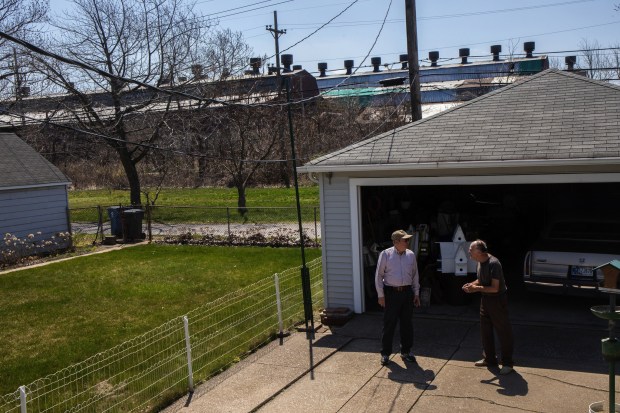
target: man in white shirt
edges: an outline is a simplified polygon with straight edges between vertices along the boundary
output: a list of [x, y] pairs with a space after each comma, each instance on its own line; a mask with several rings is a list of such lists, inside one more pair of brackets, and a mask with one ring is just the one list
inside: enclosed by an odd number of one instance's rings
[[420, 307], [419, 290], [419, 275], [415, 255], [408, 247], [409, 240], [412, 236], [401, 230], [396, 230], [391, 236], [394, 246], [383, 251], [379, 255], [375, 277], [375, 284], [378, 295], [378, 304], [384, 308], [384, 318], [382, 335], [381, 364], [387, 366], [392, 350], [392, 342], [397, 322], [400, 322], [400, 328], [401, 356], [404, 361], [416, 363], [416, 359], [411, 350], [413, 343], [413, 333], [412, 318], [414, 305]]

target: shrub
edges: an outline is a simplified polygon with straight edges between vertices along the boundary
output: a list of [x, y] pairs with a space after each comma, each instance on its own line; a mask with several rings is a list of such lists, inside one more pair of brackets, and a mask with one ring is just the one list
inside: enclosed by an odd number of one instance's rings
[[[248, 231], [230, 235], [231, 236], [210, 233], [203, 235], [197, 235], [189, 232], [175, 236], [167, 236], [156, 243], [183, 245], [198, 245], [221, 246], [254, 246], [277, 247], [295, 247], [300, 245], [298, 232], [287, 229], [280, 229], [275, 232], [270, 234], [265, 234], [259, 231]], [[303, 237], [304, 241], [304, 246], [311, 248], [320, 247], [320, 243], [310, 238], [304, 233]]]
[[64, 252], [70, 248], [72, 244], [71, 235], [69, 232], [60, 232], [49, 238], [41, 238], [41, 231], [34, 234], [28, 234], [26, 237], [20, 238], [15, 235], [10, 233], [6, 233], [0, 244], [0, 268], [22, 264], [40, 257]]

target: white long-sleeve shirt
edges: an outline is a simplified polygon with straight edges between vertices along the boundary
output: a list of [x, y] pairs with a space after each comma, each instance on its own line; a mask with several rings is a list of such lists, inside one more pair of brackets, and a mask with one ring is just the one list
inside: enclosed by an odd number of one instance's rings
[[407, 249], [400, 255], [394, 246], [381, 252], [378, 259], [377, 267], [375, 277], [375, 286], [379, 297], [384, 297], [384, 285], [396, 287], [411, 285], [414, 295], [419, 295], [419, 277], [416, 259], [413, 251]]

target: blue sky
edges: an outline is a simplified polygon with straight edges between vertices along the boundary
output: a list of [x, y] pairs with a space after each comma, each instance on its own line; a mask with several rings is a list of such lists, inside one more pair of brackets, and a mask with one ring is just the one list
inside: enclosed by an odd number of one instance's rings
[[[427, 58], [429, 50], [438, 50], [441, 57], [458, 57], [458, 48], [469, 47], [472, 55], [489, 55], [489, 46], [501, 43], [505, 52], [511, 44], [519, 46], [517, 52], [522, 52], [523, 41], [536, 41], [536, 52], [577, 50], [582, 39], [596, 40], [603, 46], [620, 43], [620, 12], [614, 10], [614, 4], [620, 4], [620, 0], [563, 1], [559, 0], [484, 1], [480, 0], [416, 0], [418, 23], [418, 42], [420, 58]], [[286, 53], [292, 53], [296, 64], [315, 70], [318, 62], [325, 61], [330, 69], [341, 67], [343, 59], [354, 59], [358, 65], [371, 48], [376, 36], [380, 37], [369, 56], [381, 56], [383, 63], [398, 61], [398, 55], [406, 52], [406, 43], [404, 15], [405, 0], [392, 0], [384, 30], [379, 34], [382, 21], [390, 4], [390, 0], [360, 0], [332, 23]], [[281, 49], [290, 46], [345, 9], [352, 2], [345, 0], [297, 0], [275, 5], [283, 0], [274, 0], [252, 6], [257, 7], [274, 4], [270, 7], [222, 18], [220, 24], [244, 32], [247, 40], [258, 54], [274, 54], [273, 38], [265, 29], [265, 24], [273, 24], [273, 10], [277, 10], [279, 26], [288, 30], [281, 38]], [[205, 12], [214, 13], [258, 2], [259, 0], [230, 1], [222, 0], [199, 0], [198, 6]], [[246, 9], [238, 9], [221, 15], [229, 15]], [[552, 54], [563, 59], [566, 54]]]
[[[620, 0], [510, 0], [416, 0], [418, 23], [418, 45], [420, 58], [427, 58], [429, 50], [438, 50], [441, 58], [458, 58], [458, 48], [469, 47], [472, 55], [490, 55], [489, 46], [501, 43], [504, 54], [512, 48], [515, 53], [523, 53], [523, 41], [536, 41], [535, 54], [548, 54], [564, 61], [564, 56], [577, 53], [563, 52], [580, 49], [580, 43], [585, 39], [591, 42], [597, 41], [601, 47], [620, 46], [620, 12], [613, 7], [620, 4]], [[366, 64], [370, 65], [370, 57], [380, 56], [383, 63], [397, 62], [399, 54], [406, 53], [405, 0], [358, 0], [355, 4], [323, 29], [286, 52], [294, 55], [294, 64], [300, 64], [310, 71], [316, 71], [318, 62], [327, 62], [329, 70], [343, 68], [343, 59], [353, 59], [358, 66], [370, 51]], [[264, 26], [273, 24], [273, 11], [277, 10], [279, 27], [288, 31], [280, 39], [280, 50], [286, 49], [347, 8], [354, 0], [197, 0], [196, 7], [203, 14], [218, 17], [220, 26], [243, 32], [246, 40], [254, 50], [256, 56], [274, 53], [274, 39]], [[51, 0], [56, 9], [68, 6], [67, 0]], [[380, 26], [387, 12], [387, 19], [382, 31]]]

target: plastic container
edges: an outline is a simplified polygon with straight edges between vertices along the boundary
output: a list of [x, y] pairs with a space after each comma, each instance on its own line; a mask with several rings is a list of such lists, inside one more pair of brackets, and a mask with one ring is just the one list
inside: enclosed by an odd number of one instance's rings
[[142, 239], [142, 222], [144, 214], [144, 210], [140, 209], [127, 209], [122, 212], [121, 218], [123, 231], [122, 235], [125, 239], [134, 240], [138, 239]]
[[122, 212], [127, 209], [126, 207], [118, 206], [107, 207], [107, 211], [110, 222], [111, 228], [111, 234], [119, 238], [123, 237], [123, 232], [121, 216]]
[[[608, 412], [609, 402], [610, 401], [598, 401], [600, 402], [595, 402], [589, 405], [589, 413], [595, 413]], [[616, 403], [615, 406], [615, 412], [618, 413], [620, 412], [620, 404]]]

